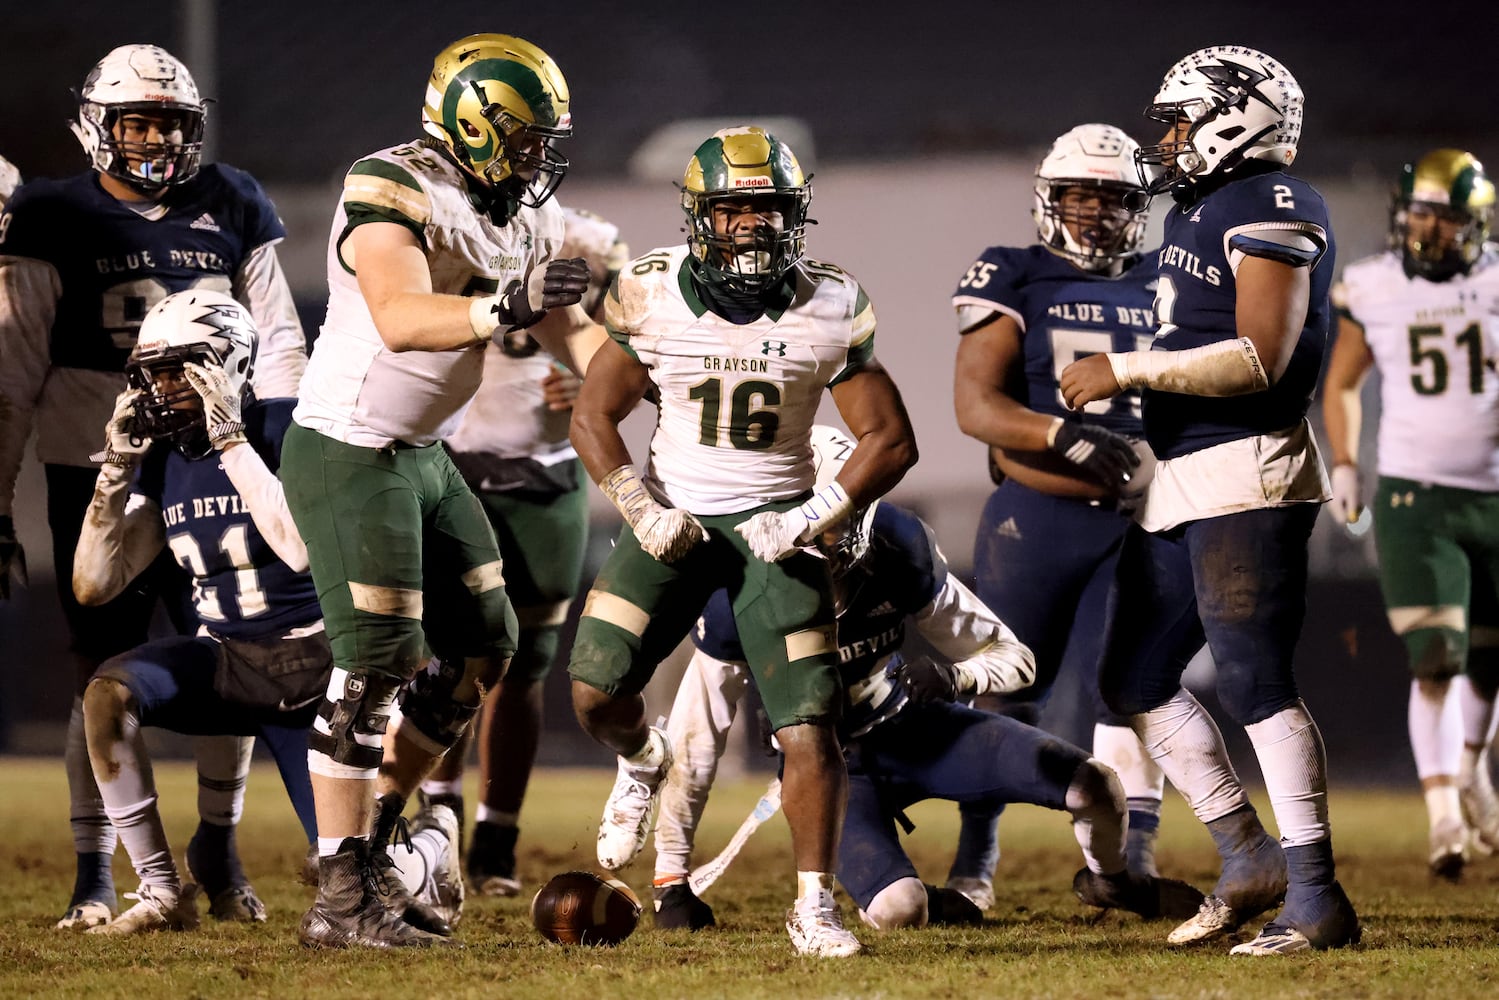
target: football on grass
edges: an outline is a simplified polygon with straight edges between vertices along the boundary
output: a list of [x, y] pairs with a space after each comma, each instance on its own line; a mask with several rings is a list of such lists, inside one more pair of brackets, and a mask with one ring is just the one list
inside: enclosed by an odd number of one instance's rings
[[531, 904], [532, 921], [539, 933], [547, 940], [564, 944], [613, 945], [625, 940], [636, 927], [642, 907], [638, 898], [624, 882], [583, 871], [570, 871], [555, 876], [538, 891]]

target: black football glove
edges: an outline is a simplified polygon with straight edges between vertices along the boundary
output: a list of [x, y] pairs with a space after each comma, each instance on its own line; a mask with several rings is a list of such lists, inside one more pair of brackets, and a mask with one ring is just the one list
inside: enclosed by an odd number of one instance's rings
[[960, 676], [957, 668], [949, 664], [939, 663], [923, 655], [903, 662], [894, 670], [894, 678], [906, 691], [909, 698], [916, 702], [955, 701], [960, 691]]
[[1048, 436], [1048, 447], [1082, 469], [1092, 478], [1107, 486], [1117, 489], [1129, 482], [1133, 470], [1139, 465], [1140, 459], [1128, 439], [1117, 433], [1099, 426], [1064, 420], [1055, 424]]
[[24, 552], [16, 536], [12, 516], [0, 516], [0, 600], [9, 600], [11, 595], [11, 580], [13, 572], [16, 580], [24, 586], [28, 583], [25, 557]]
[[493, 301], [494, 326], [512, 329], [524, 329], [534, 325], [542, 319], [548, 310], [578, 303], [587, 290], [590, 278], [587, 262], [582, 257], [550, 260], [543, 269], [534, 270], [525, 282], [515, 278]]

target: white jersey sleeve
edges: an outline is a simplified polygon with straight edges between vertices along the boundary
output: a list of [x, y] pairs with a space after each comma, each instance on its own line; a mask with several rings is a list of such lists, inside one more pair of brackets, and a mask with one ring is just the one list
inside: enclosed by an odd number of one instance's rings
[[1438, 283], [1406, 275], [1398, 252], [1388, 252], [1349, 264], [1334, 295], [1335, 304], [1361, 327], [1380, 373], [1380, 422], [1377, 439], [1379, 474], [1485, 492], [1499, 492], [1499, 376], [1491, 363], [1499, 348], [1499, 253], [1491, 246], [1468, 273]]
[[511, 217], [498, 217], [482, 209], [471, 179], [443, 154], [420, 143], [383, 150], [355, 163], [345, 180], [342, 198], [333, 223], [328, 249], [329, 301], [327, 318], [302, 381], [295, 422], [333, 438], [364, 447], [384, 447], [396, 441], [421, 446], [452, 436], [481, 381], [485, 352], [483, 344], [442, 352], [391, 352], [384, 347], [352, 271], [341, 256], [342, 243], [355, 226], [372, 222], [390, 222], [412, 230], [428, 261], [434, 293], [465, 296], [489, 294], [517, 279], [524, 281], [532, 271], [557, 255], [565, 232], [560, 208], [551, 200], [538, 209], [519, 207]]
[[611, 337], [647, 367], [660, 400], [644, 483], [663, 503], [699, 514], [731, 514], [800, 495], [814, 484], [810, 432], [823, 392], [872, 358], [876, 323], [873, 308], [855, 278], [834, 265], [805, 259], [795, 267], [785, 287], [785, 298], [751, 322], [737, 325], [710, 311], [695, 290], [685, 245], [653, 251], [626, 264], [605, 302], [605, 321]]
[[246, 304], [255, 320], [259, 335], [252, 385], [258, 398], [295, 397], [307, 363], [306, 342], [290, 288], [280, 265], [274, 241], [256, 247], [247, 255], [234, 276], [232, 293], [237, 300]]

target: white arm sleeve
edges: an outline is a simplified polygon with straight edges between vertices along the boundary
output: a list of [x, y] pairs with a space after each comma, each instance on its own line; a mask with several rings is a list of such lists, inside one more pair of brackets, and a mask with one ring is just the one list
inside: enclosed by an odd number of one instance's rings
[[223, 467], [231, 482], [244, 499], [257, 529], [277, 556], [295, 572], [306, 572], [309, 567], [307, 550], [287, 505], [281, 482], [268, 468], [259, 454], [247, 444], [239, 444], [220, 454]]
[[130, 492], [132, 470], [107, 464], [100, 469], [93, 498], [85, 514], [72, 568], [72, 585], [75, 596], [82, 605], [97, 605], [116, 597], [151, 564], [166, 543], [165, 528], [160, 508], [148, 498]]
[[1167, 392], [1204, 396], [1221, 397], [1249, 394], [1269, 389], [1270, 379], [1253, 343], [1246, 336], [1179, 351], [1141, 351], [1107, 354], [1116, 380], [1122, 389], [1145, 387]]
[[258, 328], [260, 337], [252, 380], [252, 385], [258, 398], [297, 397], [300, 381], [307, 364], [306, 342], [290, 289], [280, 265], [273, 241], [254, 248], [244, 260], [234, 278], [232, 289], [234, 297], [249, 308]]
[[50, 366], [50, 335], [61, 290], [60, 276], [51, 264], [29, 258], [0, 255], [0, 516], [11, 516], [16, 482], [32, 428], [34, 411]]
[[1035, 677], [1035, 662], [1033, 652], [971, 591], [949, 573], [942, 589], [929, 605], [913, 616], [922, 636], [951, 661], [960, 673], [964, 695], [1001, 694], [1019, 690], [1033, 684]]
[[655, 836], [657, 875], [688, 875], [695, 833], [715, 776], [718, 761], [726, 749], [729, 732], [750, 678], [747, 664], [719, 660], [695, 648], [671, 709], [666, 729], [675, 757], [662, 792]]

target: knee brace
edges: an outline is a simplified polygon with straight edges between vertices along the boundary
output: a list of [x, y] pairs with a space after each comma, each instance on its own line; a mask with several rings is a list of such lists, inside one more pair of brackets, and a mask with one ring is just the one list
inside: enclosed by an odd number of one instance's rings
[[926, 886], [917, 878], [908, 876], [898, 879], [878, 892], [862, 915], [865, 921], [876, 929], [915, 928], [926, 927], [929, 918]]
[[341, 767], [373, 772], [380, 766], [383, 750], [383, 739], [401, 682], [393, 677], [334, 668], [327, 694], [308, 737], [308, 749], [328, 758]]
[[428, 752], [437, 755], [444, 753], [456, 743], [475, 716], [489, 688], [497, 684], [504, 674], [504, 662], [491, 657], [472, 657], [460, 660], [434, 659], [410, 682], [401, 699], [404, 732]]

